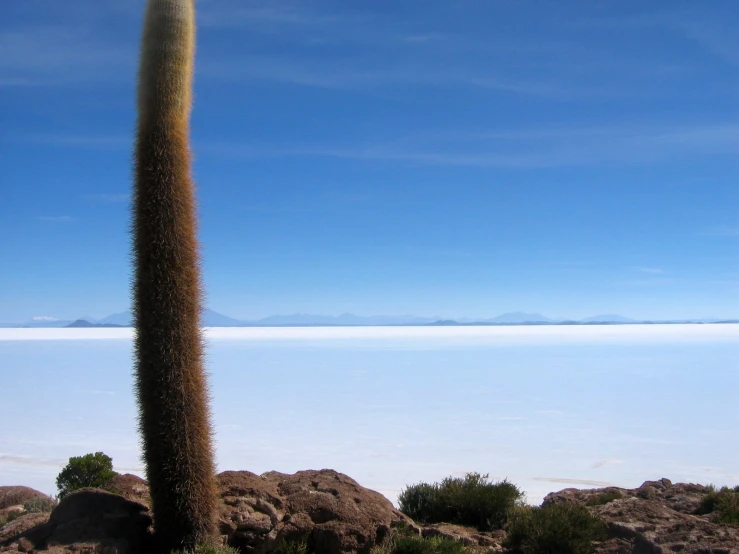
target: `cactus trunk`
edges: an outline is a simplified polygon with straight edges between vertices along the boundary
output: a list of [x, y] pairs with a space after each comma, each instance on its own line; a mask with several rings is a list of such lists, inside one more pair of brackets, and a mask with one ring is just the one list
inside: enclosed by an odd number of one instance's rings
[[139, 421], [147, 478], [149, 482], [158, 548], [165, 552], [175, 549], [189, 549], [212, 538], [215, 532], [216, 490], [206, 374], [203, 362], [204, 343], [200, 328], [202, 290], [200, 280], [194, 187], [190, 172], [189, 123], [195, 38], [194, 0], [148, 0], [145, 16], [138, 87], [138, 119], [135, 152], [135, 176], [133, 210], [134, 283], [133, 292], [135, 371], [139, 411]]

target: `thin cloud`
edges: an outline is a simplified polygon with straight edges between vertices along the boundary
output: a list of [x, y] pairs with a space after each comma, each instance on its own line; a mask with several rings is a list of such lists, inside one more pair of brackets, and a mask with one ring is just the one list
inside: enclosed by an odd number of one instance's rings
[[83, 196], [88, 199], [105, 203], [124, 203], [128, 202], [131, 198], [131, 194], [106, 194], [103, 193], [99, 194], [88, 194]]
[[66, 216], [40, 216], [36, 218], [42, 221], [56, 223], [68, 223], [74, 221], [72, 217], [64, 215]]
[[133, 43], [128, 48], [97, 31], [94, 25], [71, 21], [67, 26], [59, 24], [42, 24], [0, 31], [0, 52], [4, 52], [0, 59], [0, 86], [33, 86], [56, 85], [125, 80], [134, 74], [136, 54]]
[[634, 126], [583, 128], [541, 129], [479, 133], [458, 132], [420, 135], [396, 138], [380, 143], [351, 146], [304, 144], [265, 146], [255, 144], [205, 143], [202, 150], [220, 156], [249, 158], [288, 157], [316, 157], [349, 159], [372, 162], [405, 163], [417, 165], [513, 168], [549, 168], [613, 163], [652, 164], [680, 157], [739, 153], [739, 123], [678, 127], [672, 126]]
[[61, 467], [65, 465], [66, 461], [56, 460], [52, 460], [40, 458], [26, 457], [7, 455], [0, 455], [0, 464], [6, 464], [23, 465], [41, 467]]
[[34, 321], [45, 321], [50, 322], [55, 321], [59, 321], [59, 319], [51, 316], [36, 316], [32, 317], [33, 322]]
[[604, 467], [608, 465], [617, 465], [625, 463], [621, 460], [615, 459], [608, 459], [606, 460], [600, 460], [594, 463], [591, 469], [598, 469]]
[[45, 144], [63, 147], [76, 147], [90, 149], [109, 149], [130, 148], [133, 140], [132, 137], [116, 135], [90, 135], [68, 134], [37, 134], [19, 137], [18, 141], [41, 144]]
[[263, 31], [265, 25], [272, 26], [320, 26], [337, 22], [340, 18], [335, 15], [327, 15], [284, 4], [266, 3], [260, 6], [237, 6], [226, 3], [209, 4], [205, 4], [199, 12], [199, 25], [208, 28], [229, 28], [254, 27]]
[[628, 279], [620, 281], [614, 284], [626, 286], [647, 287], [652, 287], [665, 286], [673, 284], [677, 281], [672, 278], [666, 278], [654, 277], [656, 278], [632, 279]]
[[732, 227], [724, 226], [722, 227], [718, 227], [704, 231], [699, 234], [706, 236], [729, 237], [739, 237], [739, 227]]
[[571, 484], [591, 486], [604, 487], [617, 486], [612, 483], [601, 481], [582, 479], [560, 478], [554, 477], [535, 477], [531, 479], [537, 481], [554, 483]]
[[642, 268], [637, 269], [641, 272], [649, 274], [664, 274], [665, 272], [663, 269], [659, 268], [642, 267]]

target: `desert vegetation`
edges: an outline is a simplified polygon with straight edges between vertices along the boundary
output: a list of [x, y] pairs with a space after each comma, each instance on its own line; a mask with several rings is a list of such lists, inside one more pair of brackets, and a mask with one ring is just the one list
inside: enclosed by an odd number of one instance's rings
[[439, 483], [420, 483], [406, 487], [398, 497], [400, 510], [419, 523], [437, 523], [441, 522], [472, 526], [481, 531], [488, 531], [502, 528], [507, 519], [507, 513], [523, 500], [523, 492], [515, 485], [505, 480], [498, 482], [490, 482], [488, 476], [477, 473], [469, 473], [462, 477], [447, 477]]
[[194, 185], [191, 176], [189, 133], [195, 41], [195, 0], [148, 0], [145, 14], [138, 83], [138, 115], [135, 149], [133, 211], [133, 300], [135, 377], [143, 451], [159, 550], [192, 549], [211, 540], [216, 532], [216, 484], [206, 378], [203, 363], [203, 340], [200, 329], [201, 291]]
[[739, 485], [732, 488], [725, 486], [720, 488], [710, 485], [711, 492], [702, 500], [699, 510], [699, 514], [713, 514], [712, 521], [716, 523], [724, 523], [728, 524], [739, 525]]
[[507, 535], [504, 545], [513, 554], [589, 554], [594, 552], [594, 541], [604, 540], [608, 538], [607, 528], [604, 523], [590, 513], [584, 505], [566, 503], [557, 503], [540, 507], [518, 506], [509, 513], [509, 520], [506, 527]]
[[607, 491], [600, 494], [592, 497], [587, 500], [586, 504], [590, 506], [603, 505], [618, 499], [623, 498], [623, 494], [616, 490]]
[[63, 498], [68, 494], [83, 487], [92, 487], [101, 488], [115, 476], [112, 464], [112, 458], [101, 452], [97, 452], [69, 458], [69, 462], [58, 475], [56, 481], [59, 499]]

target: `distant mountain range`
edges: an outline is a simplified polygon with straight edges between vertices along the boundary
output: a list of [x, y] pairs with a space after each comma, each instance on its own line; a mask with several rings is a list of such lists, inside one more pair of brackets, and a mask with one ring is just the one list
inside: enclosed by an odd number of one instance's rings
[[[650, 321], [630, 319], [616, 314], [601, 314], [577, 320], [570, 320], [563, 318], [550, 318], [538, 313], [510, 312], [491, 318], [474, 319], [470, 318], [448, 319], [437, 317], [422, 317], [410, 315], [390, 316], [363, 316], [347, 313], [336, 316], [317, 315], [297, 313], [290, 315], [275, 315], [252, 321], [238, 320], [206, 308], [203, 313], [203, 324], [207, 327], [266, 327], [299, 326], [414, 326], [515, 325], [577, 325], [657, 323], [739, 323], [739, 319], [729, 319], [709, 318], [682, 320], [656, 320]], [[60, 320], [49, 317], [38, 317], [21, 324], [0, 324], [0, 327], [55, 328], [128, 327], [132, 326], [132, 315], [130, 311], [109, 315], [99, 320], [86, 315], [75, 320]]]

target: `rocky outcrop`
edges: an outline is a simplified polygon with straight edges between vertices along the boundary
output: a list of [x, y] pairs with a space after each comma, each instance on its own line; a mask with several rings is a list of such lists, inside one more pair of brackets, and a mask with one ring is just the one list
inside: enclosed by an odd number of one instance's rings
[[500, 530], [488, 532], [481, 532], [474, 528], [460, 525], [444, 523], [425, 526], [420, 529], [420, 535], [425, 538], [438, 536], [459, 542], [469, 547], [484, 547], [485, 553], [494, 552], [503, 552], [502, 543], [506, 535], [505, 531]]
[[53, 554], [85, 551], [115, 554], [137, 553], [146, 550], [151, 536], [150, 529], [152, 521], [147, 506], [99, 489], [81, 489], [66, 496], [50, 514], [27, 514], [3, 527], [0, 533], [0, 551], [15, 551], [28, 552], [40, 550]]
[[43, 493], [31, 488], [23, 486], [0, 486], [0, 510], [21, 506], [26, 502], [35, 498], [48, 498], [48, 496]]
[[390, 529], [401, 524], [413, 525], [409, 518], [394, 508], [390, 502], [379, 493], [362, 487], [350, 477], [332, 470], [308, 470], [289, 475], [277, 472], [268, 472], [260, 476], [247, 471], [225, 472], [217, 476], [222, 502], [220, 512], [220, 529], [227, 543], [245, 552], [265, 554], [273, 551], [280, 541], [306, 539], [316, 552], [335, 554], [346, 552], [368, 552], [371, 547], [384, 539]]
[[[425, 537], [440, 536], [458, 541], [480, 552], [503, 552], [504, 531], [482, 533], [473, 528], [445, 523], [421, 526], [394, 508], [388, 500], [377, 492], [362, 487], [350, 477], [332, 470], [287, 473], [271, 472], [259, 475], [246, 471], [228, 471], [218, 475], [219, 499], [219, 525], [222, 541], [246, 553], [271, 554], [282, 541], [306, 540], [312, 551], [322, 554], [366, 553], [396, 529]], [[566, 502], [583, 504], [607, 524], [612, 538], [596, 545], [596, 554], [739, 554], [739, 527], [713, 523], [711, 514], [699, 515], [696, 511], [709, 489], [701, 485], [673, 483], [666, 479], [646, 482], [637, 489], [606, 488], [585, 490], [567, 489], [547, 495], [543, 505]], [[51, 514], [27, 514], [0, 528], [0, 551], [27, 552], [42, 550], [51, 554], [86, 552], [125, 554], [145, 552], [152, 535], [147, 483], [135, 475], [120, 475], [105, 486], [119, 494], [85, 488], [65, 497]]]
[[568, 489], [547, 495], [542, 505], [561, 502], [581, 503], [607, 524], [613, 538], [599, 546], [597, 553], [602, 554], [659, 554], [673, 552], [685, 554], [739, 554], [739, 527], [711, 523], [712, 514], [698, 515], [698, 508], [702, 500], [711, 489], [702, 485], [679, 483], [674, 485], [668, 478], [655, 481], [647, 481], [636, 489], [625, 489], [613, 487], [586, 490]]

